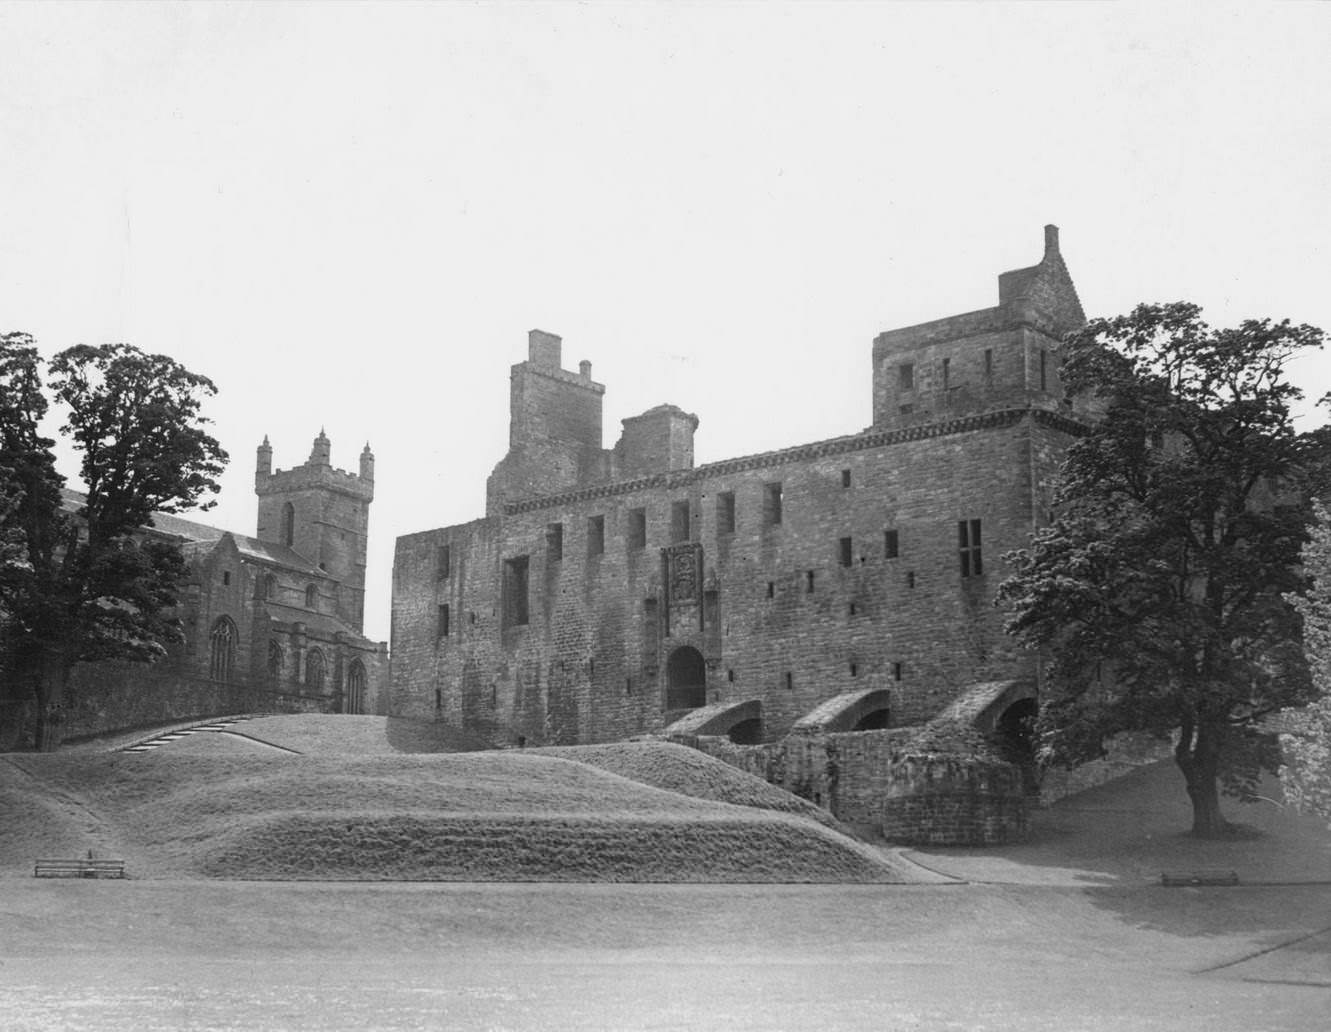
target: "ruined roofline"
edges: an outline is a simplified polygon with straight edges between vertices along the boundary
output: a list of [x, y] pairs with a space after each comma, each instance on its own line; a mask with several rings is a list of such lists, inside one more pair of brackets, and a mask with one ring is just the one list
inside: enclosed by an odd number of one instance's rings
[[1082, 436], [1089, 427], [1086, 423], [1063, 414], [1039, 408], [1020, 407], [1001, 409], [959, 418], [888, 430], [869, 429], [859, 433], [751, 455], [717, 461], [690, 469], [666, 472], [505, 504], [502, 511], [506, 515], [515, 515], [566, 504], [631, 493], [650, 488], [674, 488], [722, 475], [812, 459], [985, 429], [1014, 426], [1029, 413], [1041, 424], [1076, 436]]

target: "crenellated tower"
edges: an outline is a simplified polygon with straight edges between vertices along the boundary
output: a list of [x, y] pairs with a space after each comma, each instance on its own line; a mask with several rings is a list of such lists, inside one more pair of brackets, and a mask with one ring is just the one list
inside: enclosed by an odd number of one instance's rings
[[272, 448], [266, 436], [256, 452], [255, 490], [258, 497], [257, 539], [289, 547], [339, 585], [335, 598], [336, 613], [359, 633], [363, 627], [364, 599], [369, 507], [374, 493], [374, 458], [368, 442], [361, 454], [358, 474], [331, 467], [331, 442], [321, 428], [305, 463], [283, 471], [272, 468]]

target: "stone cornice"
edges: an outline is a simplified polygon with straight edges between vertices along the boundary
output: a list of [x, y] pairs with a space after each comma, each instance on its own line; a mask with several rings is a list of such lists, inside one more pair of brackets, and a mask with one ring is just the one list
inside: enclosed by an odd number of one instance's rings
[[886, 430], [868, 430], [861, 433], [753, 455], [723, 460], [689, 469], [664, 472], [629, 480], [609, 482], [565, 492], [504, 504], [503, 513], [509, 516], [657, 488], [672, 489], [720, 476], [841, 454], [976, 431], [1014, 426], [1031, 412], [1042, 425], [1082, 436], [1086, 431], [1086, 424], [1057, 413], [1027, 408], [1009, 408], [909, 427]]

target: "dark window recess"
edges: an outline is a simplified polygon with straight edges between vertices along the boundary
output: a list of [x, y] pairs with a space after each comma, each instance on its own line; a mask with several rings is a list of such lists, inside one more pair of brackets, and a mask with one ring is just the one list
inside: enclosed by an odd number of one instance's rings
[[991, 348], [984, 351], [984, 376], [987, 383], [991, 383], [993, 376], [993, 353]]
[[684, 542], [690, 539], [690, 504], [687, 500], [672, 502], [671, 513], [671, 542]]
[[223, 586], [229, 586], [231, 582], [231, 575], [229, 571], [223, 571]]
[[764, 523], [769, 526], [779, 525], [782, 521], [783, 497], [783, 491], [782, 484], [778, 482], [764, 484]]
[[587, 531], [587, 553], [589, 557], [603, 554], [605, 540], [604, 536], [605, 516], [597, 515], [588, 518]]
[[625, 683], [625, 695], [632, 695], [632, 682], [631, 678], [626, 678]]
[[814, 591], [814, 583], [815, 573], [812, 569], [806, 572], [806, 592], [811, 593]]
[[1047, 352], [1043, 350], [1040, 351], [1039, 366], [1040, 390], [1043, 391], [1047, 390]]
[[451, 549], [449, 545], [443, 545], [438, 547], [437, 556], [438, 579], [448, 579], [451, 575]]
[[435, 692], [435, 707], [437, 711], [442, 708], [442, 689], [436, 687]]
[[851, 487], [852, 479], [851, 470], [847, 469], [841, 470], [841, 484], [843, 489]]
[[450, 606], [446, 604], [438, 607], [437, 637], [441, 638], [449, 636], [450, 632]]
[[849, 604], [848, 611], [850, 616], [855, 616], [857, 612], [857, 608], [856, 603], [852, 602]]
[[733, 492], [722, 492], [717, 495], [716, 505], [717, 529], [718, 534], [729, 534], [734, 533], [736, 525], [735, 512], [735, 497]]
[[895, 529], [887, 529], [885, 533], [884, 543], [885, 547], [884, 557], [887, 559], [895, 559], [899, 557], [899, 532]]
[[767, 584], [767, 589], [766, 593], [768, 598], [774, 598], [774, 582], [770, 581]]
[[904, 404], [899, 407], [899, 415], [906, 416], [912, 415], [915, 407], [911, 404]]
[[504, 560], [502, 590], [504, 622], [504, 627], [509, 627], [527, 624], [529, 620], [528, 599], [528, 581], [529, 559], [527, 555]]
[[471, 625], [475, 625], [477, 618], [475, 611], [469, 611], [469, 621]]
[[851, 677], [857, 676], [857, 664], [853, 661], [849, 663], [849, 672]]
[[727, 680], [729, 683], [733, 683], [735, 679], [735, 676], [733, 668], [727, 670]]
[[839, 539], [839, 555], [840, 565], [847, 567], [853, 565], [853, 539], [850, 537], [843, 537]]
[[913, 590], [916, 586], [916, 575], [914, 571], [909, 571], [906, 576], [907, 587]]
[[563, 556], [563, 523], [552, 523], [547, 525], [546, 533], [547, 559], [551, 561], [561, 561]]
[[646, 548], [647, 525], [645, 508], [635, 508], [628, 511], [627, 546], [629, 550], [640, 550]]
[[950, 387], [950, 358], [943, 358], [941, 367], [942, 377], [942, 387], [945, 393]]
[[491, 683], [490, 690], [490, 708], [497, 708], [497, 685]]
[[793, 678], [791, 672], [786, 672], [784, 676], [785, 680], [785, 686], [787, 690], [793, 690]]
[[899, 386], [901, 390], [906, 391], [913, 390], [915, 385], [914, 371], [914, 367], [913, 363], [904, 363], [899, 365], [898, 369], [899, 381]]
[[965, 578], [973, 576], [977, 577], [983, 575], [983, 568], [981, 550], [981, 519], [958, 521], [958, 535], [961, 577]]
[[903, 678], [903, 665], [900, 661], [893, 664], [893, 677], [895, 681], [901, 681]]

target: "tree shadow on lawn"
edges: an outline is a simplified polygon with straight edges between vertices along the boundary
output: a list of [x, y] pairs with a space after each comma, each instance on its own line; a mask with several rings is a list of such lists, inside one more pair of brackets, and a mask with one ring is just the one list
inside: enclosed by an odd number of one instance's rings
[[1217, 840], [1195, 839], [1190, 833], [1191, 811], [1182, 776], [1170, 760], [1149, 765], [1107, 784], [1063, 799], [1032, 814], [1030, 834], [1025, 842], [999, 847], [964, 849], [923, 849], [916, 852], [925, 865], [970, 881], [1095, 886], [1159, 885], [1163, 873], [1214, 871], [1235, 872], [1241, 884], [1331, 882], [1331, 834], [1321, 821], [1297, 815], [1280, 804], [1280, 787], [1273, 778], [1263, 783], [1260, 801], [1248, 804], [1226, 799], [1225, 814], [1235, 825], [1233, 834]]

